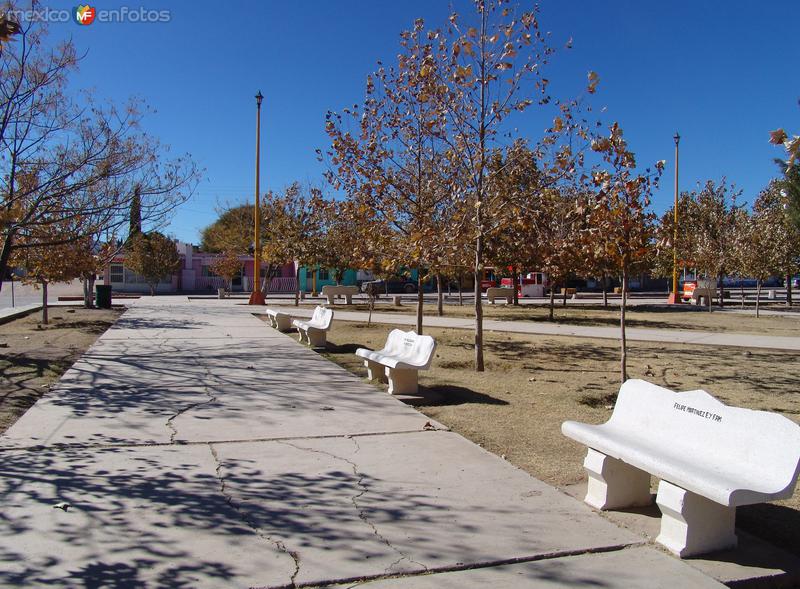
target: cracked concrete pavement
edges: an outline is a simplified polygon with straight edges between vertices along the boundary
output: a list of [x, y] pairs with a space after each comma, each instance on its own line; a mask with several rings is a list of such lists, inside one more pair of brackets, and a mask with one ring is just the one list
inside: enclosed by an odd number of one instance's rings
[[468, 441], [431, 420], [268, 327], [245, 306], [173, 297], [141, 298], [0, 441], [3, 465], [0, 477], [0, 585], [66, 587], [566, 587], [594, 584], [605, 587], [721, 587], [692, 567], [647, 545], [644, 539], [601, 518], [589, 508]]

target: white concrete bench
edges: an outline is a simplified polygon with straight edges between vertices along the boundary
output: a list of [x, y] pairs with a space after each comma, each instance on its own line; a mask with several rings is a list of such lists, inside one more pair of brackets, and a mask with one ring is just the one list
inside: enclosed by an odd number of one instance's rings
[[430, 336], [420, 336], [413, 331], [405, 332], [399, 329], [394, 329], [390, 333], [383, 349], [376, 351], [360, 348], [356, 350], [356, 355], [365, 359], [369, 380], [375, 380], [388, 381], [390, 394], [416, 394], [418, 390], [418, 371], [427, 370], [430, 366], [436, 346], [434, 339]]
[[269, 320], [270, 325], [274, 328], [282, 332], [286, 332], [290, 330], [292, 326], [292, 318], [289, 314], [269, 308], [265, 308], [265, 313]]
[[495, 287], [488, 288], [486, 293], [489, 303], [494, 304], [496, 299], [505, 299], [507, 304], [511, 304], [513, 301], [513, 288]]
[[568, 421], [561, 426], [563, 434], [589, 447], [584, 464], [590, 480], [585, 502], [601, 510], [622, 508], [651, 504], [650, 474], [660, 479], [656, 501], [662, 513], [661, 529], [657, 541], [682, 558], [736, 546], [735, 521], [736, 506], [758, 503], [792, 496], [800, 465], [800, 426], [777, 414], [727, 406], [702, 390], [677, 393], [641, 380], [628, 380], [621, 388], [612, 416], [604, 425], [591, 425]]
[[326, 344], [326, 333], [330, 328], [334, 314], [332, 310], [317, 305], [314, 311], [312, 318], [308, 321], [303, 321], [296, 319], [292, 321], [292, 325], [298, 329], [299, 336], [298, 341], [302, 344], [305, 339], [310, 346], [317, 347], [324, 347]]
[[343, 296], [347, 305], [352, 305], [352, 296], [359, 293], [359, 289], [355, 286], [325, 285], [322, 289], [322, 295], [327, 298], [327, 304], [335, 304], [336, 297]]
[[715, 287], [696, 287], [693, 291], [691, 297], [691, 302], [696, 305], [701, 305], [710, 303], [715, 304], [717, 296], [717, 291]]

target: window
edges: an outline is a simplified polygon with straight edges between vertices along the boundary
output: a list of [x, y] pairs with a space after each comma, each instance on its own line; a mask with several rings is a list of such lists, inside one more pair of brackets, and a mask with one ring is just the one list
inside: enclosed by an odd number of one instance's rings
[[329, 273], [328, 269], [322, 269], [322, 267], [319, 271], [318, 279], [322, 281], [331, 279], [329, 277]]
[[124, 280], [124, 272], [123, 265], [119, 263], [112, 263], [110, 266], [110, 283], [122, 283]]

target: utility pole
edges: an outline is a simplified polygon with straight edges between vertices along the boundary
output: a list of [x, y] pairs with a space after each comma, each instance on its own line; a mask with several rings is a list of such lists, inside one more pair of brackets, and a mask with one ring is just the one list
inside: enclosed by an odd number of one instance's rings
[[679, 163], [679, 146], [680, 136], [677, 132], [673, 138], [675, 143], [675, 162], [674, 185], [674, 198], [673, 259], [672, 291], [669, 297], [668, 304], [679, 304], [683, 301], [678, 290], [678, 259], [677, 255], [679, 214], [678, 212], [679, 192], [678, 185]]
[[261, 240], [260, 227], [260, 113], [263, 96], [259, 90], [255, 97], [257, 106], [256, 139], [255, 192], [254, 227], [254, 282], [251, 295], [249, 301], [250, 305], [265, 305], [265, 297], [261, 290], [260, 275]]

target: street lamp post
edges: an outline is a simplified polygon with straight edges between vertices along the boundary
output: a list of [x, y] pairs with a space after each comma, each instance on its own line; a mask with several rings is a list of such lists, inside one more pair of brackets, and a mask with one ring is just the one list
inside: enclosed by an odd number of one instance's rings
[[678, 260], [677, 256], [678, 234], [678, 224], [679, 220], [678, 207], [679, 192], [678, 187], [679, 159], [679, 146], [680, 136], [677, 132], [673, 138], [675, 143], [675, 159], [674, 192], [673, 247], [673, 262], [672, 291], [669, 300], [669, 304], [681, 304], [681, 298], [678, 289]]
[[255, 191], [254, 228], [254, 282], [251, 295], [249, 300], [249, 304], [254, 305], [265, 305], [265, 297], [261, 290], [260, 277], [260, 259], [261, 255], [260, 248], [261, 241], [260, 236], [260, 142], [260, 113], [263, 96], [259, 90], [255, 97], [257, 106], [256, 139]]

